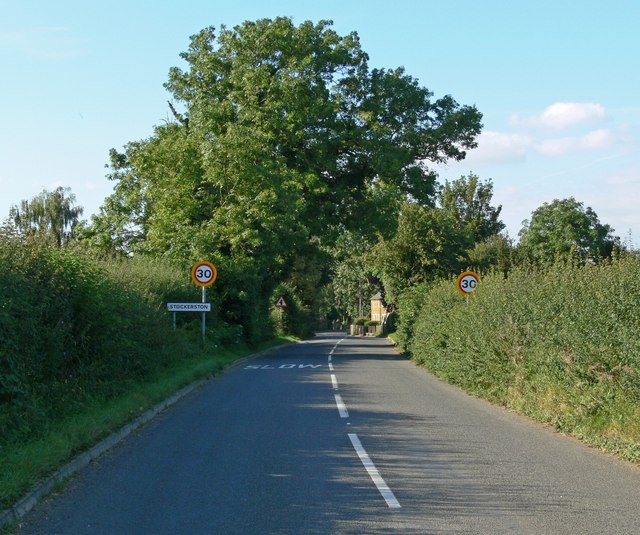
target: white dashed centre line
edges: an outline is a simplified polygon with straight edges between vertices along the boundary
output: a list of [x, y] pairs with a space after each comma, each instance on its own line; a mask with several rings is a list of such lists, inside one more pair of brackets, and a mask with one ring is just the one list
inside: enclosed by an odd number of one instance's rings
[[[370, 477], [387, 504], [389, 508], [402, 508], [394, 494], [386, 483], [363, 447], [356, 433], [349, 433], [348, 435], [357, 454]], [[335, 374], [331, 374], [332, 385], [335, 392], [334, 395], [337, 407], [341, 418], [349, 418], [349, 414], [342, 398], [337, 392], [339, 388], [337, 379]], [[338, 344], [344, 340], [343, 338], [333, 347], [328, 356], [328, 364], [330, 371], [334, 371], [332, 360], [332, 356]]]
[[354, 448], [366, 470], [382, 496], [385, 500], [389, 508], [401, 508], [401, 506], [394, 494], [381, 476], [379, 472], [363, 447], [357, 435], [358, 434], [349, 433], [348, 435]]
[[334, 394], [334, 395], [337, 407], [341, 418], [349, 418], [349, 414], [345, 405], [340, 395], [341, 394]]

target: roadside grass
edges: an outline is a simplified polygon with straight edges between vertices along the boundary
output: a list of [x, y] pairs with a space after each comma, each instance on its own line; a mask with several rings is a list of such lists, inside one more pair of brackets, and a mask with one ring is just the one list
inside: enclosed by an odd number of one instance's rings
[[88, 398], [82, 411], [50, 424], [35, 440], [14, 441], [0, 445], [0, 511], [9, 508], [39, 482], [54, 472], [75, 456], [89, 448], [108, 435], [116, 431], [177, 391], [195, 381], [216, 375], [227, 366], [244, 357], [281, 344], [294, 341], [294, 337], [279, 337], [254, 347], [239, 343], [230, 347], [216, 348], [211, 345], [203, 349], [199, 355], [175, 362], [145, 380], [127, 385], [126, 392], [112, 399]]

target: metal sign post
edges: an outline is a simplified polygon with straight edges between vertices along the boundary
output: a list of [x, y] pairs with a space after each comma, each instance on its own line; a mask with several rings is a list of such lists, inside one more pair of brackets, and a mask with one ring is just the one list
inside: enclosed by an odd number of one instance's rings
[[[206, 330], [205, 326], [206, 318], [206, 313], [202, 311], [202, 337], [203, 343], [205, 340], [205, 334]], [[206, 286], [202, 286], [202, 303], [206, 303]]]
[[203, 286], [203, 292], [202, 303], [167, 303], [167, 310], [173, 314], [173, 328], [176, 329], [176, 312], [202, 312], [202, 320], [203, 326], [202, 330], [204, 339], [205, 327], [205, 322], [206, 312], [211, 312], [211, 304], [205, 302], [206, 298], [206, 294]]
[[[217, 277], [217, 270], [215, 266], [209, 262], [205, 261], [201, 261], [193, 265], [191, 272], [192, 280], [198, 285], [202, 287], [202, 303], [206, 303], [206, 287], [212, 285]], [[203, 342], [205, 341], [206, 331], [206, 315], [204, 310], [202, 313], [202, 336]]]

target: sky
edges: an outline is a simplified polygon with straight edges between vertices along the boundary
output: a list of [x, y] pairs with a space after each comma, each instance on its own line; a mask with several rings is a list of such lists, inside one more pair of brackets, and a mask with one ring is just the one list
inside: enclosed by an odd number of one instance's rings
[[640, 248], [640, 4], [637, 0], [482, 0], [367, 0], [180, 0], [117, 0], [98, 2], [67, 0], [0, 0], [0, 220], [7, 216], [12, 205], [58, 186], [70, 187], [88, 220], [98, 210], [115, 185], [107, 179], [108, 150], [151, 136], [155, 127], [170, 118], [169, 95], [162, 87], [172, 66], [185, 67], [178, 54], [188, 49], [190, 36], [209, 26], [234, 26], [248, 20], [289, 16], [294, 22], [331, 20], [338, 35], [357, 32], [371, 68], [403, 68], [437, 98], [449, 94], [461, 105], [475, 105], [483, 115], [483, 130], [476, 149], [469, 152], [465, 160], [438, 167], [440, 183], [473, 173], [494, 183], [493, 205], [502, 205], [501, 217], [510, 236], [516, 239], [524, 221], [543, 203], [573, 197], [591, 209], [629, 245]]

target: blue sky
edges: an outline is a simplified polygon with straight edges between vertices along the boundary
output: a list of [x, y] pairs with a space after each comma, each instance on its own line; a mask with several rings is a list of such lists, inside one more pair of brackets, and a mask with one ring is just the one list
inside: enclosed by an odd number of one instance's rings
[[450, 93], [460, 104], [475, 104], [484, 116], [484, 129], [477, 148], [464, 161], [439, 168], [441, 182], [472, 172], [494, 183], [494, 204], [503, 205], [502, 217], [511, 236], [515, 238], [523, 223], [541, 203], [572, 196], [594, 209], [603, 223], [610, 224], [621, 238], [640, 246], [640, 128], [640, 2], [633, 0], [590, 1], [556, 0], [361, 1], [217, 0], [147, 1], [0, 0], [0, 218], [7, 216], [10, 206], [56, 186], [70, 186], [87, 217], [96, 212], [114, 185], [105, 178], [109, 148], [121, 149], [127, 142], [150, 137], [154, 126], [169, 118], [168, 95], [163, 88], [170, 67], [182, 64], [178, 54], [188, 48], [189, 36], [208, 26], [233, 25], [263, 17], [290, 16], [297, 23], [307, 20], [333, 19], [335, 31], [343, 35], [356, 30], [373, 67], [402, 67], [438, 97]]

